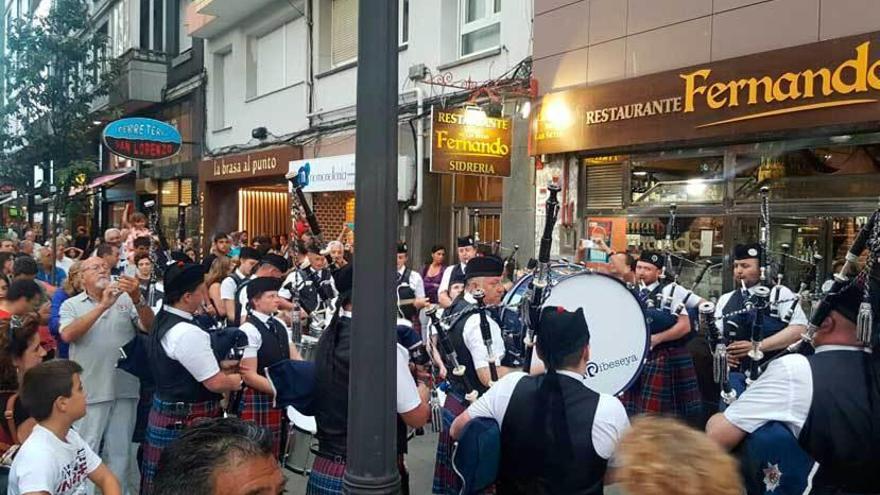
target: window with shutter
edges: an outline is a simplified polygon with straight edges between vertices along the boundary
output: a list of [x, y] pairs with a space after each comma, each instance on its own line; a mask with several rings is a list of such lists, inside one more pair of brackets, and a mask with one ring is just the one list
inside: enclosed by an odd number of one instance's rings
[[357, 54], [358, 23], [357, 18], [357, 0], [332, 0], [331, 7], [331, 62], [334, 67], [356, 60]]
[[592, 165], [586, 167], [586, 207], [589, 209], [618, 209], [623, 207], [623, 166], [620, 164], [604, 165], [600, 166]]

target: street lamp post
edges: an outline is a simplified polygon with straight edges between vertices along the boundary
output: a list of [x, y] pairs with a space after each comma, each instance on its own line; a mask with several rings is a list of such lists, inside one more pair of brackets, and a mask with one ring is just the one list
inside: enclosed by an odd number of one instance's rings
[[356, 221], [358, 236], [354, 267], [353, 309], [348, 426], [347, 462], [344, 477], [344, 491], [351, 494], [389, 494], [398, 492], [400, 482], [397, 467], [396, 432], [395, 327], [395, 244], [397, 236], [397, 177], [398, 45], [398, 0], [359, 0], [356, 165]]

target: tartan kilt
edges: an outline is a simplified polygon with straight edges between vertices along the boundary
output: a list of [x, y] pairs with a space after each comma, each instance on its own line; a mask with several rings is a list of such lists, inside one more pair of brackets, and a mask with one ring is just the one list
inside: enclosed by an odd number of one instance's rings
[[343, 493], [343, 476], [345, 471], [346, 463], [342, 458], [332, 459], [317, 455], [314, 459], [307, 486], [306, 495], [338, 495]]
[[446, 495], [457, 495], [462, 490], [462, 482], [454, 471], [452, 463], [452, 454], [455, 441], [449, 434], [450, 427], [454, 419], [465, 411], [467, 407], [462, 399], [458, 398], [450, 389], [447, 393], [442, 412], [443, 418], [443, 427], [439, 435], [432, 488], [432, 493]]
[[630, 416], [647, 413], [654, 413], [674, 415], [688, 422], [698, 422], [702, 412], [702, 404], [693, 361], [687, 349], [679, 345], [652, 351], [638, 380], [621, 398]]
[[143, 457], [141, 467], [141, 495], [148, 495], [152, 494], [152, 483], [157, 472], [162, 451], [182, 434], [183, 430], [199, 419], [220, 417], [222, 413], [219, 401], [211, 401], [188, 403], [166, 402], [155, 396], [150, 411], [143, 450]]
[[248, 387], [243, 392], [239, 414], [240, 419], [253, 422], [257, 425], [268, 429], [272, 435], [274, 451], [276, 458], [280, 458], [282, 433], [284, 417], [284, 411], [273, 407], [273, 396], [263, 393]]

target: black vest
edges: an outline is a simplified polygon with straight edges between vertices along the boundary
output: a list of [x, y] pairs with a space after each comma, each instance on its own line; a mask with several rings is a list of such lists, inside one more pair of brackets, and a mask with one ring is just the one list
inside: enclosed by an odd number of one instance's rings
[[[504, 416], [501, 429], [501, 459], [498, 482], [498, 494], [602, 494], [607, 461], [597, 454], [592, 443], [592, 428], [600, 396], [575, 379], [564, 375], [558, 375], [563, 397], [568, 429], [574, 456], [560, 466], [556, 460], [541, 456], [541, 452], [535, 451], [536, 424], [546, 429], [544, 438], [551, 438], [552, 418], [535, 418], [535, 414], [549, 416], [536, 407], [539, 402], [539, 389], [547, 376], [525, 376], [517, 383]], [[565, 473], [558, 477], [553, 473]]]
[[169, 358], [161, 344], [162, 339], [172, 327], [180, 323], [190, 323], [195, 325], [195, 322], [171, 313], [163, 309], [156, 316], [148, 343], [147, 351], [150, 359], [150, 366], [155, 380], [157, 397], [161, 400], [168, 402], [179, 402], [190, 403], [220, 400], [221, 396], [210, 391], [193, 377], [179, 361]]
[[[725, 336], [728, 342], [751, 340], [750, 329], [752, 314], [740, 314], [728, 319], [736, 325], [734, 326], [724, 324]], [[772, 336], [788, 326], [785, 322], [770, 316], [770, 311], [769, 307], [762, 310], [760, 318], [755, 320], [756, 325], [760, 323], [760, 338], [763, 339]], [[725, 315], [745, 308], [745, 300], [741, 290], [734, 290], [722, 311]], [[765, 362], [777, 355], [781, 351], [766, 351], [761, 362]], [[736, 370], [740, 371], [748, 369], [749, 358], [744, 358]]]
[[[315, 365], [316, 382], [314, 397], [314, 404], [319, 450], [323, 455], [346, 457], [346, 453], [351, 333], [351, 319], [346, 317], [337, 317], [320, 338], [316, 352]], [[397, 422], [397, 435], [398, 453], [402, 454], [406, 452], [406, 427], [398, 415]]]
[[451, 275], [449, 280], [450, 286], [452, 280], [457, 278], [460, 279], [464, 279], [465, 272], [462, 268], [460, 263], [457, 263], [452, 269]]
[[236, 284], [236, 288], [234, 292], [234, 305], [235, 315], [227, 315], [227, 321], [229, 326], [238, 327], [241, 325], [241, 313], [242, 309], [239, 297], [242, 290], [246, 290], [245, 287], [251, 279], [249, 276], [244, 278], [238, 276], [238, 272], [234, 271], [230, 276]]
[[321, 287], [321, 283], [329, 281], [332, 277], [328, 269], [321, 270], [320, 275], [313, 272], [311, 268], [298, 270], [302, 285], [298, 290], [299, 306], [309, 314], [317, 309], [319, 304], [322, 300], [319, 293]]
[[[449, 332], [449, 339], [456, 352], [459, 363], [465, 368], [464, 379], [451, 374], [447, 375], [456, 391], [462, 396], [470, 392], [465, 384], [467, 379], [481, 396], [489, 389], [480, 380], [477, 374], [471, 354], [465, 343], [463, 336], [465, 325], [470, 316], [464, 315], [456, 319]], [[472, 306], [460, 296], [453, 303], [446, 311], [452, 315], [456, 315], [468, 311]], [[472, 316], [477, 315], [475, 312]]]
[[[811, 368], [813, 383], [813, 396], [809, 414], [798, 439], [800, 444], [820, 465], [813, 481], [818, 493], [833, 492], [831, 488], [852, 493], [880, 493], [880, 431], [873, 431], [870, 386], [876, 386], [877, 375], [875, 367], [872, 371], [869, 360], [878, 358], [861, 352], [838, 350], [817, 353], [807, 358]], [[875, 403], [874, 414], [880, 414], [880, 410]]]
[[258, 331], [260, 334], [262, 342], [261, 346], [257, 353], [258, 367], [258, 373], [265, 377], [265, 369], [270, 366], [281, 361], [290, 359], [290, 355], [289, 338], [286, 329], [278, 325], [269, 325], [263, 322], [255, 315], [251, 314], [248, 320]]

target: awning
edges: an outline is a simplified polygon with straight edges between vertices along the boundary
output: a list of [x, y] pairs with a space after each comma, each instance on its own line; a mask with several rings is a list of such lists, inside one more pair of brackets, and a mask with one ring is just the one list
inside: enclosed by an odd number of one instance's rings
[[88, 187], [93, 189], [101, 187], [108, 187], [113, 185], [112, 182], [122, 178], [135, 172], [135, 167], [130, 167], [121, 171], [114, 173], [97, 177], [90, 183]]
[[86, 186], [71, 187], [68, 196], [73, 197], [87, 189], [97, 189], [103, 187], [111, 187], [116, 184], [114, 182], [130, 174], [135, 172], [135, 167], [129, 167], [129, 168], [109, 174], [94, 178], [91, 183]]

